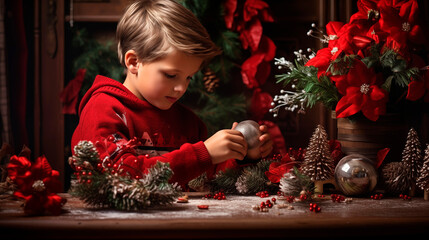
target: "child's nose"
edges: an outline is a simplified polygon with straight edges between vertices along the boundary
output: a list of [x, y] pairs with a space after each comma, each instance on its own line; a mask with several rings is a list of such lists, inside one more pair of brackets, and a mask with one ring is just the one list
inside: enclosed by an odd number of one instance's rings
[[188, 86], [189, 82], [185, 80], [186, 81], [182, 81], [176, 85], [175, 84], [174, 90], [179, 92], [183, 92], [186, 91], [186, 90]]

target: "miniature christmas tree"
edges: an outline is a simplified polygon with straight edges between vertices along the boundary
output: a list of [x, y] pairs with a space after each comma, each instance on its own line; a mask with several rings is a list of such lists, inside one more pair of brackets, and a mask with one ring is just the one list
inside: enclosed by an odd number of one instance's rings
[[412, 193], [417, 177], [418, 179], [418, 174], [423, 162], [422, 161], [422, 153], [421, 146], [417, 132], [412, 128], [411, 128], [408, 133], [406, 142], [405, 147], [402, 153], [402, 161], [403, 165], [407, 172], [406, 176], [407, 176], [411, 189]]
[[423, 166], [420, 171], [420, 174], [417, 180], [417, 186], [424, 190], [424, 198], [425, 200], [429, 200], [429, 144], [427, 144], [423, 160]]
[[329, 143], [327, 138], [327, 134], [322, 125], [318, 125], [313, 134], [310, 140], [309, 145], [306, 150], [306, 154], [303, 162], [301, 168], [301, 172], [315, 182], [316, 192], [323, 192], [323, 181], [331, 179], [333, 175], [334, 171], [334, 161], [330, 154], [329, 147]]

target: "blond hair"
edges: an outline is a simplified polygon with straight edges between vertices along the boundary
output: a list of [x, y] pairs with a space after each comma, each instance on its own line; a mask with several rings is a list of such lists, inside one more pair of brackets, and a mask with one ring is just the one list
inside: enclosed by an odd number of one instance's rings
[[209, 34], [193, 13], [177, 2], [173, 0], [139, 0], [128, 6], [118, 24], [116, 32], [116, 37], [118, 44], [118, 56], [121, 64], [125, 66], [124, 61], [124, 56], [127, 51], [134, 50], [140, 62], [151, 62], [162, 58], [174, 50], [178, 50], [188, 54], [203, 58], [203, 65], [216, 55], [220, 54], [220, 50], [211, 40]]

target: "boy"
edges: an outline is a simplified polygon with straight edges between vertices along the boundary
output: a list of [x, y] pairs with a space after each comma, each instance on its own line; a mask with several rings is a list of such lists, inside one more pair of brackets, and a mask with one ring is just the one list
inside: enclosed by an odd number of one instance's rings
[[[132, 176], [138, 178], [150, 167], [158, 161], [169, 162], [174, 174], [170, 182], [177, 182], [183, 187], [191, 180], [205, 172], [212, 176], [217, 169], [236, 165], [235, 158], [239, 161], [245, 158], [247, 150], [247, 144], [241, 133], [235, 130], [221, 130], [206, 140], [206, 129], [201, 120], [188, 109], [177, 102], [185, 92], [193, 75], [212, 58], [221, 52], [210, 39], [205, 29], [191, 12], [173, 0], [141, 0], [130, 5], [119, 22], [117, 28], [118, 54], [120, 62], [127, 70], [127, 75], [123, 84], [102, 76], [97, 76], [92, 87], [88, 91], [82, 100], [79, 109], [80, 121], [72, 137], [72, 147], [82, 140], [96, 141], [100, 139], [108, 139], [105, 150], [118, 167]], [[117, 143], [135, 138], [141, 139], [144, 144], [144, 151], [126, 151], [118, 153]], [[261, 126], [261, 157], [265, 157], [271, 152], [273, 144], [265, 126]]]

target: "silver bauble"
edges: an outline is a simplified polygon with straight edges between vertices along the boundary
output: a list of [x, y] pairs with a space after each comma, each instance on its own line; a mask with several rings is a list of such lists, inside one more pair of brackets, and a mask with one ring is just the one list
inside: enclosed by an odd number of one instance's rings
[[375, 187], [377, 183], [377, 172], [372, 161], [364, 156], [357, 154], [352, 154], [342, 158], [338, 163], [335, 169], [335, 179], [338, 186], [342, 192], [346, 195], [362, 195], [370, 193]]
[[247, 157], [253, 159], [261, 158], [259, 148], [260, 147], [260, 143], [259, 138], [261, 134], [260, 135], [259, 125], [258, 123], [252, 120], [246, 120], [239, 123], [238, 124], [235, 128], [235, 130], [240, 131], [243, 135], [248, 145]]

